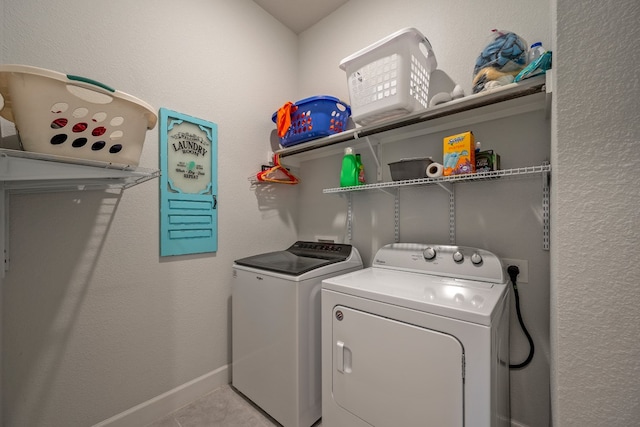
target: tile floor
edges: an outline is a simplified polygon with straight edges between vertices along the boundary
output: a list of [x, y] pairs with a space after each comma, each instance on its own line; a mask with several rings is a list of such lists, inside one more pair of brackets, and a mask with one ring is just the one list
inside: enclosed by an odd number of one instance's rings
[[[186, 406], [147, 426], [149, 427], [276, 427], [281, 425], [228, 385], [217, 389]], [[312, 427], [321, 427], [320, 421]]]

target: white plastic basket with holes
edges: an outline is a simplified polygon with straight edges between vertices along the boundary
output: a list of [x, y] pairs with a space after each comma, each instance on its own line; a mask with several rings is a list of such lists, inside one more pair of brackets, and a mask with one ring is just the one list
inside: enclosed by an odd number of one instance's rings
[[4, 103], [0, 112], [0, 116], [15, 123], [23, 150], [77, 159], [84, 159], [128, 166], [138, 165], [147, 130], [153, 129], [157, 122], [157, 115], [152, 107], [137, 98], [90, 79], [35, 67], [20, 65], [0, 65], [0, 90]]
[[378, 121], [399, 116], [426, 108], [429, 104], [429, 86], [430, 74], [437, 68], [437, 62], [430, 43], [427, 38], [414, 28], [406, 28], [396, 32], [373, 44], [343, 59], [340, 63], [340, 68], [346, 71], [353, 121], [361, 125], [365, 125]]

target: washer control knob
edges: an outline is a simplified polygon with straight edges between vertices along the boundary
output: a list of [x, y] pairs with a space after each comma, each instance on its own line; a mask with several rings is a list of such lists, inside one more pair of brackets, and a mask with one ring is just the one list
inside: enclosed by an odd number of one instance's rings
[[471, 255], [471, 260], [474, 265], [478, 265], [482, 263], [483, 260], [481, 255], [477, 252], [474, 252], [472, 256]]
[[423, 252], [423, 256], [425, 260], [432, 260], [436, 257], [436, 253], [435, 249], [431, 247], [427, 247]]
[[455, 251], [453, 255], [453, 260], [457, 263], [459, 263], [463, 261], [464, 259], [464, 255], [459, 251]]

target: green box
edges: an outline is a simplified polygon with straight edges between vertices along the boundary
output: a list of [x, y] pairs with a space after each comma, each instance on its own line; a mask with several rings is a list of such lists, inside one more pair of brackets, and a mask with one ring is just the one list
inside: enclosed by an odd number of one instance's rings
[[476, 169], [476, 173], [495, 171], [500, 170], [500, 156], [491, 150], [487, 150], [476, 153], [475, 160]]

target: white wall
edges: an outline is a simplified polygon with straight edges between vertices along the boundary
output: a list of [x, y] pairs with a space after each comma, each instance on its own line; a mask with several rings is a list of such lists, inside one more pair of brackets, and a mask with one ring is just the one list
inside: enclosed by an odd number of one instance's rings
[[515, 31], [528, 42], [541, 41], [548, 47], [551, 42], [550, 8], [548, 2], [509, 2], [502, 0], [496, 2], [459, 0], [426, 2], [418, 0], [402, 0], [394, 2], [383, 0], [351, 0], [327, 18], [300, 35], [300, 96], [309, 96], [321, 93], [331, 93], [341, 98], [348, 99], [345, 73], [337, 66], [343, 58], [402, 28], [415, 27], [428, 38], [435, 52], [439, 68], [445, 71], [470, 94], [473, 68], [478, 55], [489, 41], [490, 32], [493, 28]]
[[[115, 196], [100, 192], [82, 192], [12, 196], [10, 214], [11, 268], [3, 282], [3, 402], [5, 426], [85, 426], [97, 423], [230, 363], [230, 280], [233, 259], [288, 246], [296, 237], [296, 187], [254, 191], [247, 180], [267, 159], [272, 114], [282, 101], [295, 96], [297, 37], [251, 1], [200, 0], [185, 2], [130, 1], [118, 0], [109, 2], [0, 0], [1, 62], [32, 65], [93, 78], [142, 99], [157, 108], [165, 107], [215, 122], [219, 127], [219, 252], [172, 258], [159, 258], [158, 180], [146, 182]], [[158, 168], [158, 127], [147, 133], [140, 167]]]
[[638, 117], [640, 82], [635, 65], [640, 63], [640, 50], [626, 48], [640, 41], [640, 4], [636, 0], [575, 2], [566, 0], [557, 0], [554, 57], [558, 71], [554, 94], [554, 138], [552, 146], [553, 177], [552, 200], [552, 383], [554, 426], [636, 426], [640, 417], [640, 343], [638, 339], [640, 321], [639, 250], [640, 224], [640, 191], [637, 184], [640, 180], [640, 124]]
[[[545, 46], [551, 46], [551, 10], [547, 3], [520, 1], [479, 2], [402, 0], [397, 2], [377, 0], [351, 0], [332, 15], [300, 35], [300, 97], [326, 93], [348, 100], [346, 74], [337, 66], [344, 57], [404, 27], [416, 27], [430, 40], [440, 67], [470, 95], [473, 68], [477, 56], [489, 41], [490, 29], [495, 28], [515, 31], [527, 41], [542, 41]], [[536, 344], [536, 354], [530, 366], [511, 374], [512, 417], [515, 422], [532, 427], [547, 425], [550, 417], [549, 400], [549, 252], [542, 249], [542, 179], [538, 176], [534, 179], [456, 185], [456, 243], [485, 248], [503, 257], [528, 260], [530, 274], [529, 283], [519, 285], [523, 315]], [[550, 121], [541, 111], [461, 128], [452, 128], [403, 142], [382, 145], [381, 161], [384, 181], [390, 180], [388, 163], [402, 158], [430, 156], [441, 162], [443, 137], [471, 129], [486, 149], [493, 149], [500, 154], [503, 168], [539, 165], [550, 156]], [[341, 154], [339, 150], [327, 158], [302, 161], [301, 168], [300, 234], [302, 238], [311, 238], [317, 233], [345, 238], [346, 200], [338, 195], [322, 195], [322, 188], [338, 187]], [[449, 243], [449, 194], [438, 187], [402, 189], [400, 193], [400, 242]], [[381, 192], [353, 194], [354, 217], [353, 240], [368, 264], [379, 247], [394, 240], [394, 197]], [[512, 310], [512, 363], [519, 363], [527, 357], [528, 346]], [[368, 181], [375, 182], [374, 162], [368, 149], [361, 148]]]

